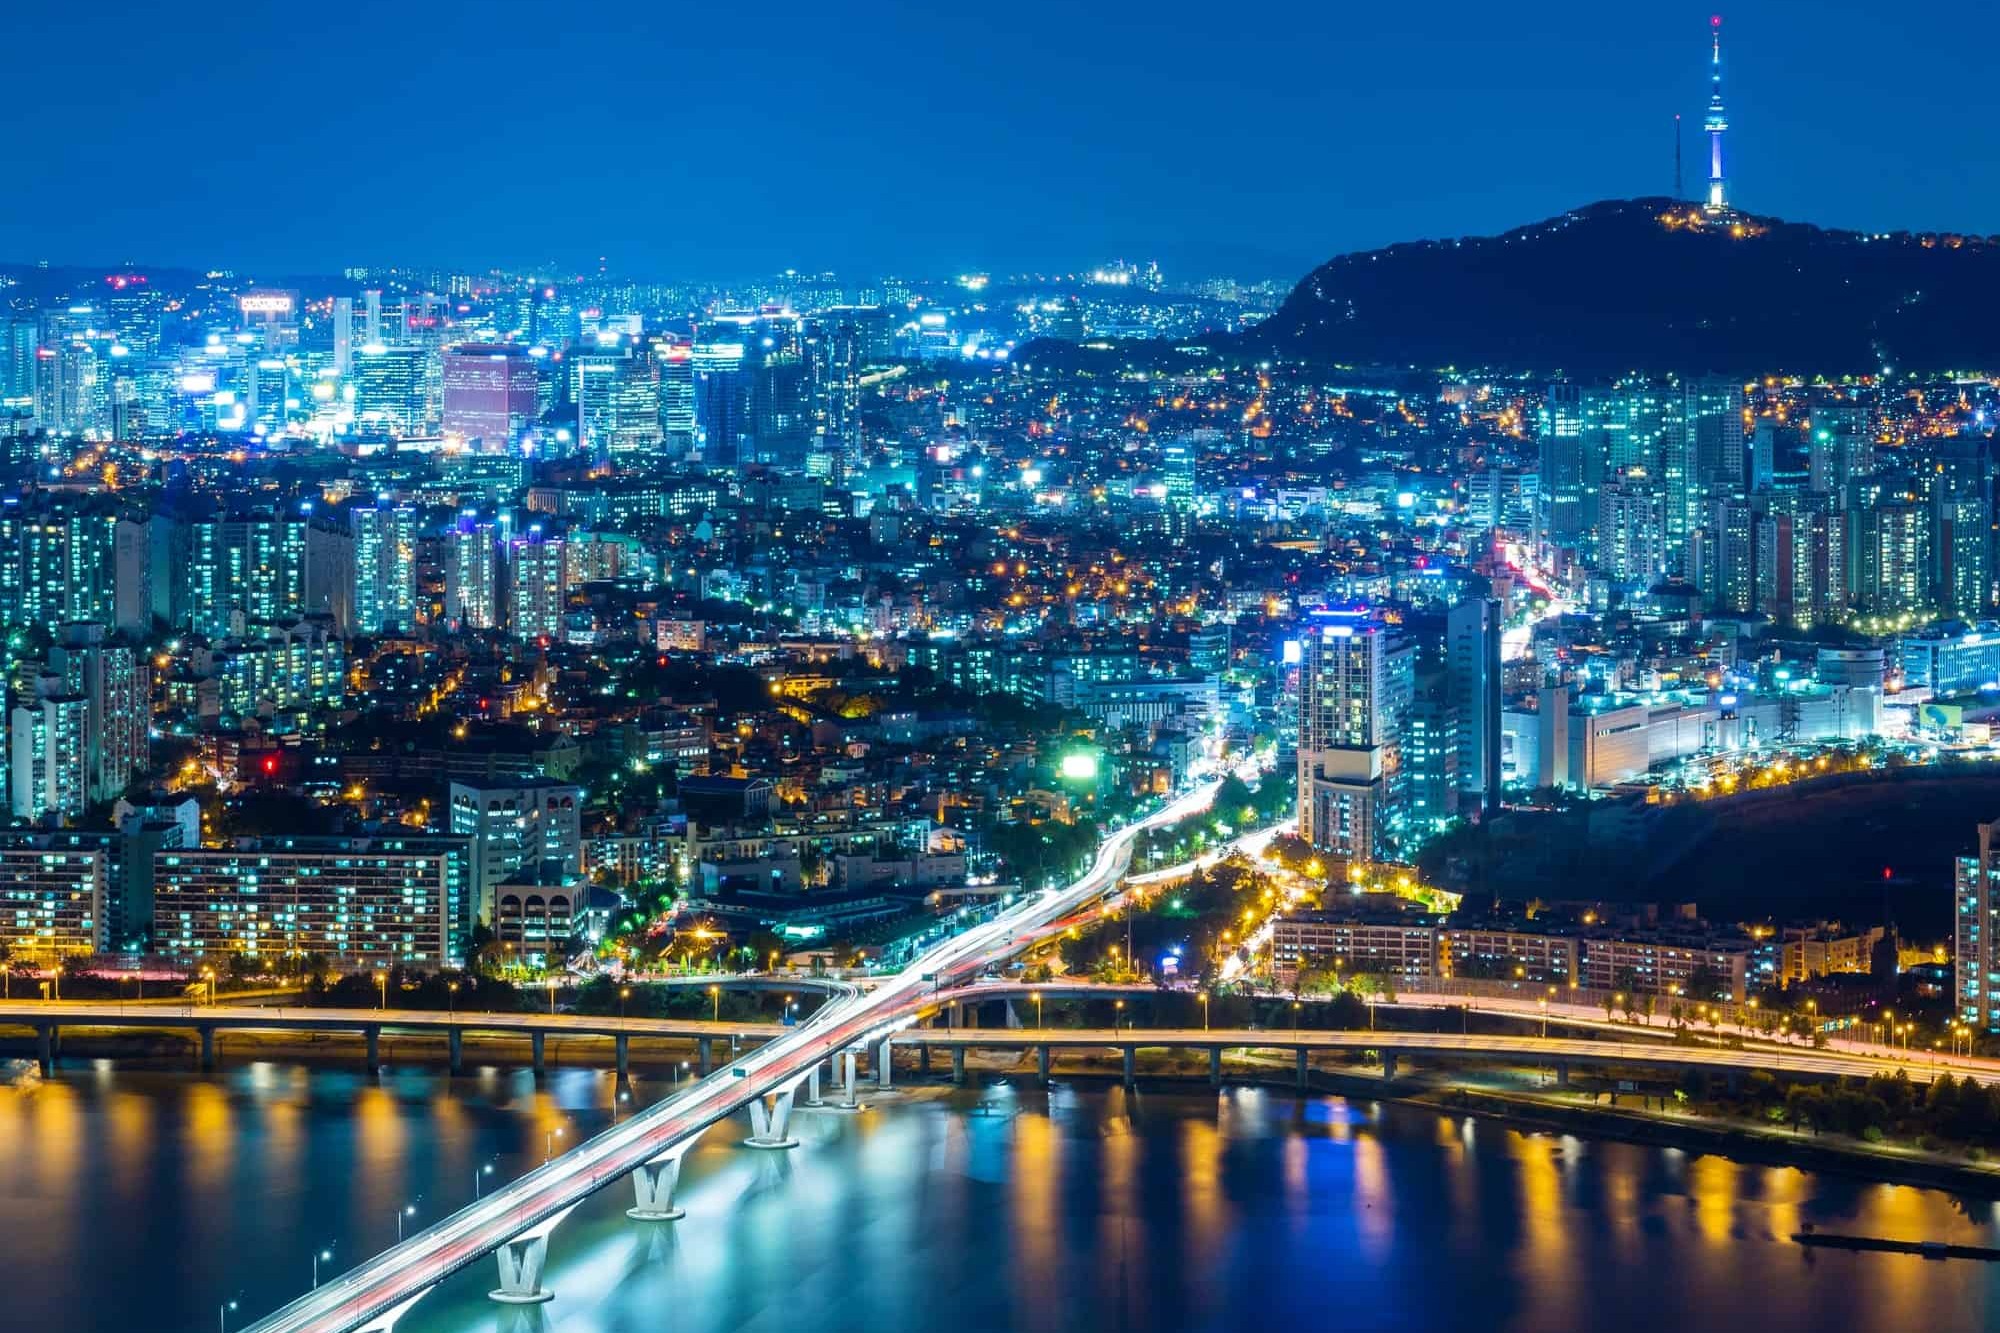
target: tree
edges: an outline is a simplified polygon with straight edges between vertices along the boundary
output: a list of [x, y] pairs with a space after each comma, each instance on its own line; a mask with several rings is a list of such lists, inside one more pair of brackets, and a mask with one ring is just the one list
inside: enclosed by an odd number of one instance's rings
[[1723, 989], [1723, 977], [1713, 968], [1705, 964], [1697, 967], [1690, 973], [1686, 989], [1690, 997], [1703, 1002], [1711, 1002], [1719, 998]]

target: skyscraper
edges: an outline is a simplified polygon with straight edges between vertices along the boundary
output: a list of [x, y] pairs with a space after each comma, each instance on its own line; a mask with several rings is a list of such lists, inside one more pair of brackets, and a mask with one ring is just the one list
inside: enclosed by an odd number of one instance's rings
[[522, 346], [463, 344], [443, 353], [443, 429], [446, 435], [495, 453], [511, 447], [536, 421], [538, 373], [535, 359]]

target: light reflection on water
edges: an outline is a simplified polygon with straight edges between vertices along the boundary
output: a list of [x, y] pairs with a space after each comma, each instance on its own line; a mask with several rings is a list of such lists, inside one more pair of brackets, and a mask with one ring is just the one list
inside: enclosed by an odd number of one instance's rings
[[[1984, 1326], [2000, 1316], [2000, 1265], [1802, 1251], [1787, 1239], [1805, 1221], [1836, 1231], [1995, 1243], [1995, 1205], [1944, 1194], [1513, 1128], [1373, 1102], [1298, 1098], [1274, 1089], [1124, 1089], [1108, 1083], [912, 1091], [859, 1118], [799, 1112], [794, 1153], [742, 1151], [740, 1126], [713, 1130], [685, 1163], [679, 1224], [633, 1224], [623, 1186], [589, 1199], [554, 1237], [546, 1280], [557, 1296], [548, 1306], [509, 1311], [486, 1302], [490, 1264], [460, 1274], [415, 1309], [398, 1333], [775, 1333], [798, 1328], [878, 1333], [1236, 1329], [1270, 1324], [1351, 1329], [1887, 1329]], [[89, 1063], [44, 1083], [29, 1064], [0, 1065], [0, 1248], [9, 1277], [5, 1325], [100, 1333], [214, 1328], [217, 1302], [239, 1293], [250, 1318], [304, 1288], [315, 1248], [335, 1245], [334, 1271], [393, 1239], [396, 1211], [414, 1201], [419, 1225], [465, 1203], [485, 1161], [504, 1179], [610, 1122], [613, 1080], [596, 1070], [482, 1070], [454, 1081], [430, 1070], [396, 1070], [381, 1077], [285, 1064], [246, 1064], [209, 1079]], [[669, 1089], [641, 1080], [633, 1105]]]

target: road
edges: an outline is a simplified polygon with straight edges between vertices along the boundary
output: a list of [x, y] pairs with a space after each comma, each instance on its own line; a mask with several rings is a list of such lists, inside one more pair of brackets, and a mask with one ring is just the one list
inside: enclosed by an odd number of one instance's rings
[[1025, 948], [1069, 914], [1111, 890], [1126, 869], [1138, 833], [1196, 814], [1210, 804], [1218, 784], [1209, 781], [1103, 840], [1087, 873], [1066, 888], [1027, 899], [927, 951], [908, 968], [866, 993], [846, 986], [805, 1022], [679, 1093], [639, 1113], [251, 1325], [244, 1333], [350, 1333], [417, 1297], [436, 1283], [740, 1110], [757, 1097], [783, 1089], [821, 1062], [911, 1023], [934, 990], [966, 981]]
[[374, 1026], [389, 1031], [463, 1032], [680, 1038], [774, 1037], [788, 1030], [782, 1024], [769, 1023], [545, 1013], [325, 1008], [298, 1006], [244, 1006], [63, 1001], [0, 1003], [0, 1026], [37, 1027], [44, 1026], [114, 1028], [212, 1028], [232, 1030], [357, 1032]]

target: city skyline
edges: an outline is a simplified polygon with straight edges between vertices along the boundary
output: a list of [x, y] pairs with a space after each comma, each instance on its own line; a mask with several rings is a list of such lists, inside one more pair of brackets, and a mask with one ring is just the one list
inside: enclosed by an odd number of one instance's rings
[[[679, 15], [674, 26], [615, 33], [572, 15], [553, 28], [525, 6], [461, 22], [364, 6], [348, 29], [309, 28], [282, 13], [196, 30], [133, 8], [121, 16], [136, 52], [111, 79], [80, 15], [29, 15], [19, 40], [44, 55], [23, 71], [15, 189], [38, 204], [0, 223], [0, 254], [23, 263], [159, 265], [306, 273], [395, 264], [594, 272], [600, 257], [622, 276], [711, 278], [794, 268], [852, 273], [1064, 270], [1123, 256], [1188, 274], [1290, 277], [1336, 253], [1427, 237], [1489, 233], [1603, 198], [1665, 194], [1673, 178], [1673, 116], [1687, 134], [1688, 194], [1701, 193], [1709, 17], [1695, 8], [1613, 15], [1562, 4], [1515, 12], [1275, 14], [1254, 29], [1213, 32], [1125, 13], [1018, 12], [1002, 27], [950, 16], [859, 31], [805, 11], [782, 16], [801, 40], [753, 54], [719, 16]], [[1894, 27], [1855, 43], [1865, 11], [1771, 3], [1726, 13], [1730, 203], [1754, 212], [1858, 229], [2000, 230], [2000, 195], [1951, 166], [1976, 150], [1981, 98], [1969, 41], [1940, 48]], [[1926, 88], [1944, 81], [1972, 100], [1961, 117], [1933, 118]], [[78, 181], [118, 180], [78, 216]], [[854, 98], [857, 77], [887, 82], [887, 97]], [[469, 99], [452, 93], [465, 78], [494, 85]], [[489, 71], [517, 67], [530, 92]]]

